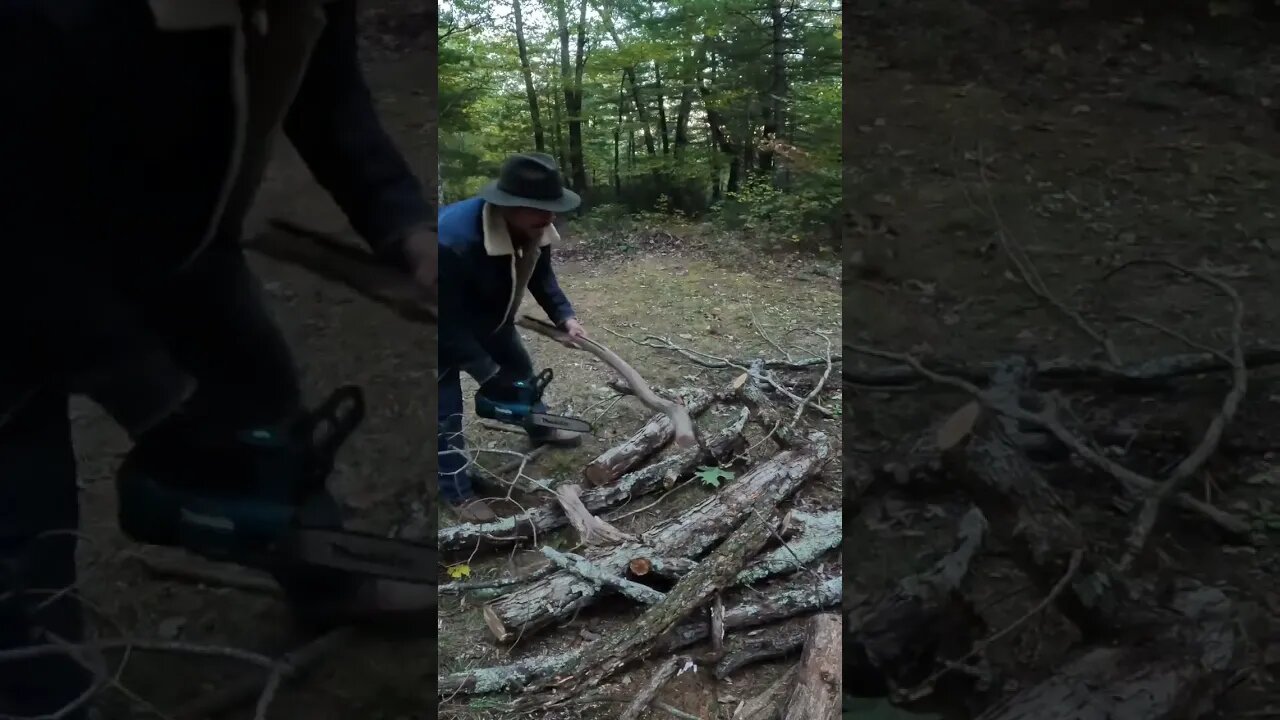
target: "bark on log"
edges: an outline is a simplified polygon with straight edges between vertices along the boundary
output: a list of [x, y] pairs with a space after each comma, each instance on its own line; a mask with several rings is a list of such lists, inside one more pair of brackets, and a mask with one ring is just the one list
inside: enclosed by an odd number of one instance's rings
[[525, 315], [515, 322], [518, 325], [560, 342], [574, 342], [609, 366], [625, 379], [634, 392], [637, 399], [652, 410], [666, 414], [671, 419], [676, 445], [686, 448], [697, 446], [698, 442], [693, 424], [687, 409], [681, 404], [667, 400], [655, 394], [644, 379], [635, 369], [608, 347], [592, 339], [572, 341], [567, 334], [547, 322]]
[[901, 580], [893, 590], [875, 601], [853, 609], [849, 615], [844, 647], [850, 662], [849, 677], [857, 678], [858, 688], [887, 693], [889, 688], [915, 685], [925, 679], [932, 670], [940, 649], [949, 645], [965, 652], [983, 629], [983, 623], [964, 600], [959, 592], [984, 541], [987, 524], [982, 512], [974, 508], [961, 519], [955, 547], [927, 571]]
[[746, 666], [787, 656], [802, 650], [808, 630], [809, 618], [796, 618], [765, 629], [761, 632], [737, 636], [727, 643], [722, 657], [715, 663], [714, 676], [721, 681]]
[[616, 633], [604, 636], [587, 647], [576, 666], [577, 677], [573, 687], [574, 694], [598, 685], [602, 680], [654, 649], [660, 637], [682, 620], [701, 607], [738, 573], [750, 558], [762, 548], [770, 535], [769, 520], [774, 507], [760, 507], [758, 512], [747, 515], [738, 527], [691, 572], [679, 581], [663, 599], [650, 607], [638, 618]]
[[[581, 492], [580, 499], [587, 511], [598, 512], [621, 506], [632, 499], [661, 489], [667, 481], [686, 475], [717, 456], [723, 456], [744, 444], [742, 434], [749, 415], [745, 408], [726, 427], [707, 440], [706, 448], [696, 447], [676, 453], [660, 461], [626, 474], [617, 483]], [[562, 507], [557, 502], [550, 502], [519, 514], [488, 523], [470, 523], [441, 528], [437, 534], [441, 550], [457, 550], [473, 547], [480, 543], [508, 544], [531, 539], [569, 524]]]
[[770, 432], [779, 446], [787, 448], [796, 446], [800, 441], [793, 429], [788, 426], [773, 403], [766, 395], [760, 386], [758, 376], [749, 372], [738, 377], [734, 382], [738, 397], [752, 409], [755, 420], [766, 432]]
[[823, 613], [811, 619], [794, 687], [782, 720], [837, 720], [840, 714], [842, 698], [841, 633], [840, 615], [833, 613]]
[[[750, 594], [749, 598], [727, 606], [724, 619], [725, 628], [731, 632], [765, 625], [819, 610], [833, 609], [840, 605], [843, 581], [841, 576], [830, 578], [817, 585], [806, 575], [785, 584]], [[495, 693], [520, 690], [536, 680], [560, 674], [575, 663], [581, 652], [580, 648], [563, 653], [536, 655], [508, 665], [475, 669], [441, 676], [438, 686], [440, 695]], [[704, 640], [711, 634], [710, 623], [704, 620], [691, 620], [677, 625], [659, 643], [658, 652], [674, 652]]]
[[581, 556], [561, 552], [549, 547], [543, 547], [543, 553], [555, 566], [568, 571], [600, 587], [607, 586], [612, 587], [625, 597], [642, 604], [651, 605], [661, 601], [664, 596], [662, 592], [633, 581], [604, 573]]
[[758, 557], [736, 577], [739, 584], [751, 584], [776, 575], [801, 569], [833, 549], [839, 547], [842, 540], [842, 511], [832, 511], [814, 515], [798, 511], [790, 511], [783, 521], [783, 537], [786, 544]]
[[[642, 534], [637, 542], [590, 551], [586, 558], [605, 572], [622, 576], [633, 558], [669, 555], [674, 551], [687, 558], [698, 558], [751, 514], [772, 507], [795, 492], [807, 479], [818, 472], [831, 454], [831, 445], [823, 433], [814, 433], [810, 447], [784, 451], [744, 473], [740, 478], [677, 517], [657, 525]], [[500, 642], [507, 642], [517, 637], [526, 637], [551, 622], [565, 617], [593, 603], [600, 592], [597, 587], [569, 573], [559, 572], [546, 579], [511, 593], [486, 606], [484, 613], [489, 629]]]
[[[665, 413], [658, 413], [625, 441], [607, 450], [596, 458], [583, 469], [583, 475], [589, 484], [595, 486], [605, 485], [613, 482], [635, 467], [655, 454], [672, 439], [674, 432], [671, 420]], [[695, 418], [711, 405], [712, 395], [705, 390], [683, 388], [676, 392], [676, 397], [683, 402], [689, 414]]]

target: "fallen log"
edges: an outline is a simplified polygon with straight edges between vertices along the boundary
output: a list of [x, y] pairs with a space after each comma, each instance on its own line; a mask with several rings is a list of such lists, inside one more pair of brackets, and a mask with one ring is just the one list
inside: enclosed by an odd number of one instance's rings
[[804, 651], [796, 675], [795, 684], [783, 715], [783, 720], [836, 720], [840, 715], [842, 698], [841, 631], [840, 615], [833, 613], [822, 613], [810, 620]]
[[851, 678], [856, 678], [859, 689], [886, 694], [890, 688], [913, 685], [925, 679], [932, 670], [941, 649], [949, 646], [966, 650], [983, 628], [982, 621], [963, 599], [960, 590], [984, 541], [987, 523], [981, 511], [972, 508], [960, 521], [957, 540], [953, 549], [925, 572], [904, 578], [889, 592], [872, 602], [856, 607], [849, 613], [844, 648], [850, 663], [847, 669]]
[[[655, 454], [673, 438], [674, 430], [670, 417], [664, 413], [658, 413], [625, 441], [608, 449], [597, 457], [583, 469], [583, 476], [591, 486], [599, 486], [611, 483]], [[684, 405], [691, 416], [696, 417], [711, 406], [712, 394], [702, 389], [681, 388], [674, 394]]]
[[724, 679], [746, 666], [787, 656], [802, 650], [808, 630], [809, 618], [795, 618], [757, 632], [736, 637], [725, 646], [723, 654], [716, 663], [713, 674], [718, 679]]
[[[843, 581], [839, 575], [815, 584], [811, 578], [804, 576], [783, 584], [750, 593], [749, 598], [727, 606], [724, 615], [724, 627], [731, 632], [766, 625], [820, 610], [836, 608], [840, 605]], [[575, 663], [582, 650], [578, 648], [562, 653], [535, 655], [508, 665], [470, 670], [445, 675], [439, 678], [438, 686], [440, 695], [469, 694], [483, 694], [518, 691], [538, 680], [560, 674]], [[679, 624], [664, 636], [654, 652], [674, 652], [707, 639], [711, 633], [711, 622], [704, 620], [690, 620]]]
[[[705, 446], [683, 450], [655, 463], [626, 474], [617, 483], [583, 491], [579, 497], [584, 507], [593, 513], [621, 506], [632, 499], [655, 491], [718, 456], [724, 456], [744, 444], [742, 433], [748, 418], [748, 411], [742, 408], [739, 414], [722, 430], [707, 439]], [[470, 523], [441, 528], [437, 534], [441, 550], [457, 550], [471, 547], [483, 542], [506, 544], [535, 539], [539, 535], [568, 525], [568, 519], [559, 503], [553, 501], [513, 516], [488, 523]]]
[[608, 347], [593, 339], [572, 340], [566, 333], [547, 322], [525, 314], [515, 324], [562, 343], [575, 343], [617, 372], [634, 392], [636, 398], [652, 410], [666, 414], [672, 423], [675, 443], [680, 447], [688, 448], [699, 444], [692, 421], [685, 406], [658, 396], [635, 369]]
[[[698, 558], [751, 514], [772, 507], [795, 492], [807, 479], [818, 472], [831, 454], [831, 445], [823, 433], [813, 433], [809, 447], [784, 451], [761, 463], [721, 490], [675, 518], [659, 524], [643, 533], [637, 542], [624, 543], [611, 548], [588, 550], [587, 560], [608, 574], [623, 575], [634, 557], [659, 557], [677, 554], [686, 558]], [[508, 642], [517, 637], [526, 637], [540, 628], [592, 604], [598, 596], [599, 588], [569, 573], [559, 572], [543, 580], [515, 591], [487, 605], [484, 614], [488, 627], [499, 642]]]
[[604, 636], [585, 648], [579, 660], [571, 670], [576, 676], [570, 692], [575, 695], [592, 688], [622, 668], [652, 651], [663, 634], [701, 607], [738, 573], [750, 558], [762, 548], [770, 535], [769, 516], [773, 514], [774, 507], [761, 507], [743, 519], [740, 525], [661, 600], [648, 608], [639, 618], [627, 624], [617, 632]]
[[1178, 618], [1164, 631], [1145, 641], [1123, 647], [1096, 647], [1077, 654], [1048, 679], [1011, 696], [978, 716], [978, 720], [1181, 720], [1203, 716], [1226, 686], [1241, 643], [1235, 632], [1238, 618], [1229, 599], [1219, 589], [1200, 586], [1178, 592], [1172, 602]]
[[[1236, 614], [1225, 593], [1185, 580], [1161, 602], [1143, 585], [1115, 571], [1110, 562], [1090, 556], [1082, 529], [1074, 522], [1072, 510], [1009, 439], [1016, 436], [1016, 422], [984, 408], [967, 434], [957, 434], [954, 446], [942, 449], [944, 460], [990, 519], [995, 532], [1019, 566], [1048, 591], [1060, 612], [1080, 629], [1086, 642], [1101, 646], [1081, 651], [1053, 676], [1018, 693], [979, 716], [981, 720], [1012, 720], [1029, 717], [1047, 720], [1175, 720], [1196, 715], [1188, 709], [1208, 707], [1224, 689], [1240, 644], [1235, 636]], [[1026, 397], [1031, 371], [1024, 363], [1011, 362], [992, 376], [992, 388], [1010, 403]]]
[[843, 511], [831, 511], [813, 515], [792, 509], [783, 519], [781, 535], [785, 541], [784, 545], [765, 554], [755, 560], [736, 577], [737, 584], [751, 584], [776, 575], [801, 569], [831, 550], [841, 545]]

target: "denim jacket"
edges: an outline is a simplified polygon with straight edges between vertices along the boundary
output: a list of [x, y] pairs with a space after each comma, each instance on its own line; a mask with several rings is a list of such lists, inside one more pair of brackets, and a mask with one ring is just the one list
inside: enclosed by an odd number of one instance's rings
[[450, 368], [482, 368], [490, 362], [482, 346], [484, 337], [513, 322], [526, 288], [556, 326], [574, 316], [574, 309], [559, 285], [552, 264], [552, 246], [559, 235], [553, 226], [548, 226], [533, 253], [527, 287], [518, 285], [520, 255], [515, 250], [501, 218], [482, 198], [474, 197], [442, 208], [439, 219], [440, 316], [438, 364], [441, 372]]

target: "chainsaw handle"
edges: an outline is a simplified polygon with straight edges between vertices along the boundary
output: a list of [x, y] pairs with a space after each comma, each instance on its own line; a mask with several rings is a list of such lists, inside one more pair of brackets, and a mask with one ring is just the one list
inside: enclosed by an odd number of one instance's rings
[[534, 377], [535, 402], [540, 401], [546, 388], [548, 387], [554, 376], [552, 368], [546, 368]]
[[358, 386], [350, 385], [337, 388], [327, 400], [309, 414], [306, 429], [314, 459], [320, 464], [319, 470], [325, 474], [332, 468], [338, 450], [364, 419], [366, 409], [362, 389]]

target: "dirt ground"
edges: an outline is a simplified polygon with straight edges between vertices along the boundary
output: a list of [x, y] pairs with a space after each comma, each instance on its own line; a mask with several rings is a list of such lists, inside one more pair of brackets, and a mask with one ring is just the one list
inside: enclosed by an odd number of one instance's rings
[[[1208, 287], [1157, 269], [1131, 269], [1103, 284], [1101, 277], [1129, 259], [1161, 258], [1210, 271], [1236, 289], [1246, 306], [1245, 344], [1275, 346], [1280, 334], [1280, 304], [1275, 281], [1280, 265], [1280, 206], [1274, 186], [1280, 170], [1280, 50], [1266, 42], [1268, 29], [1193, 35], [1181, 24], [1084, 21], [1068, 13], [1039, 24], [1012, 15], [1013, 4], [986, 2], [904, 4], [890, 0], [856, 4], [861, 11], [846, 17], [846, 239], [844, 273], [845, 341], [972, 364], [1022, 353], [1038, 359], [1096, 359], [1098, 344], [1030, 292], [1006, 257], [999, 231], [1023, 246], [1051, 292], [1108, 334], [1126, 363], [1192, 350], [1179, 340], [1122, 317], [1140, 316], [1216, 348], [1227, 348], [1231, 302]], [[1166, 573], [1190, 575], [1222, 587], [1246, 614], [1251, 670], [1224, 700], [1215, 718], [1280, 713], [1278, 629], [1269, 619], [1280, 612], [1280, 556], [1272, 529], [1258, 547], [1230, 545], [1177, 514], [1156, 531]], [[950, 547], [964, 503], [955, 498], [921, 501], [877, 493], [858, 506], [862, 521], [845, 526], [847, 574], [859, 593], [874, 594]], [[1250, 452], [1220, 453], [1188, 489], [1271, 529], [1280, 499], [1272, 430], [1280, 420], [1280, 387], [1274, 370], [1252, 371], [1246, 398], [1225, 437], [1254, 444]], [[846, 466], [903, 460], [921, 435], [967, 400], [952, 392], [847, 387]], [[1140, 427], [1177, 430], [1196, 442], [1222, 402], [1230, 377], [1223, 373], [1181, 382], [1161, 395], [1118, 397], [1065, 389], [1073, 411], [1093, 428]], [[999, 641], [989, 651], [998, 671], [995, 696], [1042, 678], [1061, 662], [1069, 626], [1052, 611]], [[973, 604], [993, 631], [1003, 628], [1041, 599], [997, 548], [978, 563]], [[1115, 555], [1130, 521], [1104, 504], [1112, 486], [1095, 472], [1073, 465], [1059, 485], [1079, 501], [1079, 517], [1104, 554]], [[1181, 457], [1132, 453], [1119, 459], [1157, 477]], [[948, 716], [968, 717], [973, 696], [953, 699]], [[849, 356], [850, 367], [879, 361]]]

